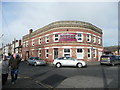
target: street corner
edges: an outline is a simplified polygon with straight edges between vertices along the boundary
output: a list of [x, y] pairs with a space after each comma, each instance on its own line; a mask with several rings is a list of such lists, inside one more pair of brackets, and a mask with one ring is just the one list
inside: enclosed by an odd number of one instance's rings
[[[86, 76], [73, 76], [75, 77], [71, 77], [66, 79], [57, 86], [56, 88], [104, 88], [105, 85], [103, 84], [105, 84], [103, 78], [98, 77]], [[109, 79], [107, 83], [110, 83], [112, 80], [113, 79]], [[73, 82], [75, 83], [72, 83]]]

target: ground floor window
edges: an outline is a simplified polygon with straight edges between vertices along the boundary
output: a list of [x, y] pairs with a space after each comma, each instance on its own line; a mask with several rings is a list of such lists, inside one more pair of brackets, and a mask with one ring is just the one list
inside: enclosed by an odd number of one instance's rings
[[70, 57], [71, 56], [70, 53], [70, 49], [64, 49], [64, 57]]
[[50, 57], [49, 56], [49, 51], [50, 50], [46, 49], [46, 58]]
[[88, 49], [88, 59], [92, 58], [91, 57], [91, 49]]
[[41, 57], [41, 50], [38, 50], [38, 57], [42, 58]]
[[96, 58], [96, 49], [93, 49], [93, 57]]
[[83, 49], [79, 48], [78, 50], [77, 48], [77, 59], [83, 59], [84, 57]]

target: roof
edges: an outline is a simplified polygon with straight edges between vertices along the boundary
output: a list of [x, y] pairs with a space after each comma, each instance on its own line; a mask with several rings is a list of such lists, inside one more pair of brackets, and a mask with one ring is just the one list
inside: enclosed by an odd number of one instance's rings
[[[99, 33], [102, 34], [102, 30], [99, 28], [87, 22], [77, 21], [58, 21], [54, 22], [48, 25], [44, 26], [44, 27], [37, 30], [30, 34], [33, 35], [31, 36], [38, 34], [36, 33], [40, 33], [54, 28], [63, 27], [80, 27], [90, 29]], [[26, 38], [29, 37], [29, 34], [28, 34], [24, 36], [23, 37], [24, 40]]]

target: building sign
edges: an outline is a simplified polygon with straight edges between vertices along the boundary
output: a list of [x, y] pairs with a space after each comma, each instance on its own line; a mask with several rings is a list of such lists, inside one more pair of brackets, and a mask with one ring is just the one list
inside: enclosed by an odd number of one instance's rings
[[60, 35], [59, 33], [60, 37], [59, 41], [77, 41], [76, 36], [78, 34], [74, 33], [60, 33]]

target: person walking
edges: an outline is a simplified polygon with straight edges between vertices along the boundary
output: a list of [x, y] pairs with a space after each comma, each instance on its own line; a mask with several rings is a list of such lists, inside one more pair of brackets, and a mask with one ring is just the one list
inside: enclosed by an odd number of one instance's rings
[[11, 81], [13, 85], [17, 79], [19, 70], [19, 66], [21, 59], [20, 60], [19, 55], [15, 54], [13, 54], [10, 59], [9, 62], [9, 64], [11, 68]]
[[5, 84], [7, 81], [9, 70], [9, 61], [5, 55], [3, 55], [2, 64], [2, 85], [6, 85]]

